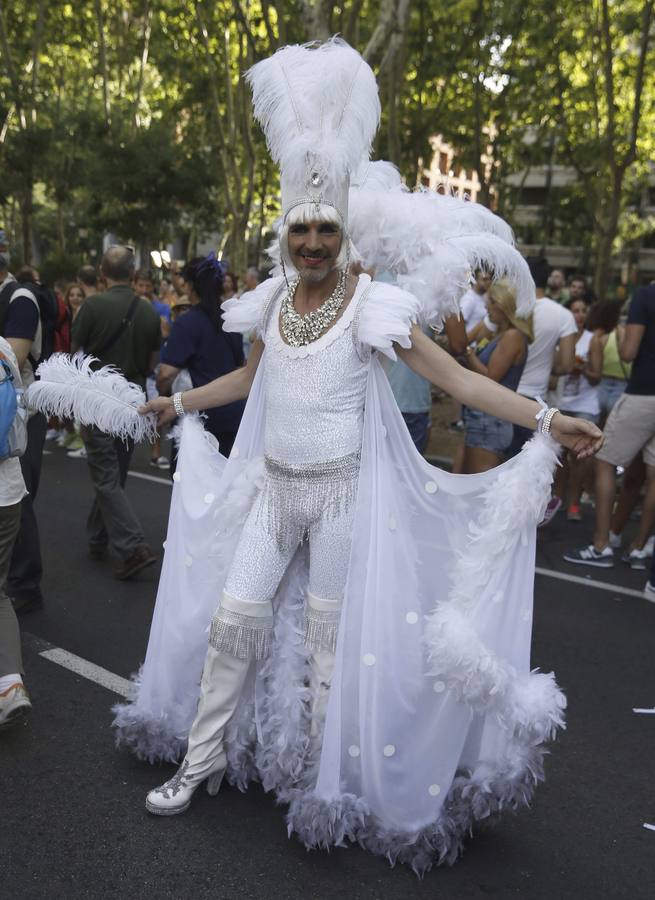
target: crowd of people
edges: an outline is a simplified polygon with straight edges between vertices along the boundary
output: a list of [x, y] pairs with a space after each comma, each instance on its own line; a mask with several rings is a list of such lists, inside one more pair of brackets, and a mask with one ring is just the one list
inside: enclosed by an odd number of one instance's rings
[[[130, 247], [113, 246], [104, 254], [100, 270], [87, 264], [68, 282], [57, 282], [52, 290], [42, 284], [36, 268], [24, 266], [11, 274], [9, 249], [0, 232], [0, 362], [8, 368], [16, 385], [26, 388], [33, 380], [39, 363], [55, 352], [73, 353], [80, 350], [97, 358], [100, 364], [115, 366], [132, 382], [142, 386], [149, 399], [175, 389], [201, 385], [244, 364], [243, 340], [222, 330], [219, 302], [227, 296], [239, 296], [238, 276], [199, 258], [171, 267], [167, 277], [157, 280], [149, 270], [135, 268], [135, 255]], [[0, 726], [16, 721], [31, 708], [24, 684], [17, 617], [43, 606], [42, 582], [43, 572], [38, 524], [33, 505], [38, 491], [45, 441], [62, 448], [72, 458], [86, 458], [95, 498], [86, 523], [90, 557], [99, 561], [111, 550], [120, 560], [115, 577], [126, 581], [158, 560], [146, 542], [141, 524], [124, 489], [134, 445], [72, 420], [49, 419], [36, 412], [28, 420], [26, 449], [22, 456], [0, 460], [0, 639]], [[236, 403], [208, 414], [205, 425], [225, 453], [229, 453], [245, 404]], [[159, 438], [151, 447], [150, 465], [175, 471], [175, 444], [171, 440], [169, 457], [163, 456]], [[250, 268], [243, 282], [253, 288], [259, 281], [259, 270]]]
[[[568, 563], [612, 567], [627, 521], [641, 503], [640, 529], [621, 557], [632, 569], [645, 569], [652, 557], [655, 520], [655, 381], [647, 354], [654, 352], [655, 326], [648, 317], [655, 300], [655, 287], [640, 289], [630, 306], [619, 301], [597, 301], [584, 276], [575, 274], [567, 280], [562, 269], [549, 270], [545, 259], [530, 259], [538, 300], [530, 318], [517, 317], [515, 296], [510, 284], [479, 270], [461, 301], [461, 314], [446, 319], [441, 336], [425, 331], [449, 350], [461, 364], [530, 399], [547, 400], [571, 416], [585, 418], [606, 427], [609, 441], [597, 460], [578, 460], [573, 453], [564, 454], [542, 524], [546, 526], [563, 506], [569, 521], [584, 521], [583, 505], [595, 506], [596, 525], [591, 545], [564, 554]], [[84, 351], [121, 370], [128, 379], [142, 386], [148, 399], [200, 386], [245, 364], [251, 336], [226, 333], [221, 325], [220, 302], [240, 296], [240, 278], [210, 256], [172, 265], [156, 278], [150, 270], [136, 268], [132, 248], [116, 246], [105, 252], [100, 270], [85, 264], [69, 282], [58, 282], [50, 292], [40, 283], [38, 270], [27, 266], [10, 275], [8, 254], [0, 252], [0, 298], [8, 287], [0, 306], [1, 360], [7, 357], [20, 371], [24, 387], [33, 381], [36, 363], [50, 353]], [[21, 461], [24, 497], [16, 502], [16, 459], [3, 509], [13, 526], [7, 528], [4, 556], [0, 539], [0, 578], [6, 579], [6, 592], [0, 599], [0, 619], [12, 621], [3, 634], [14, 635], [11, 663], [0, 648], [0, 670], [16, 670], [0, 675], [0, 719], [29, 707], [22, 682], [15, 616], [42, 606], [42, 567], [37, 520], [32, 507], [38, 490], [44, 441], [52, 441], [71, 457], [86, 459], [96, 497], [86, 522], [91, 558], [102, 560], [110, 549], [121, 561], [115, 576], [126, 580], [157, 561], [124, 489], [134, 446], [79, 423], [33, 415], [28, 423], [28, 448]], [[484, 472], [518, 453], [531, 432], [476, 409], [456, 406], [456, 419], [462, 422], [463, 442], [452, 463], [455, 473]], [[418, 451], [427, 452], [433, 396], [430, 384], [399, 360], [386, 366], [392, 389]], [[230, 453], [244, 408], [243, 400], [206, 412], [205, 426], [225, 454]], [[175, 473], [175, 441], [165, 456], [159, 439], [151, 445], [150, 465]], [[261, 272], [252, 266], [244, 275], [244, 291], [255, 289]], [[655, 601], [655, 572], [644, 590]], [[622, 477], [620, 494], [615, 504], [616, 476]]]

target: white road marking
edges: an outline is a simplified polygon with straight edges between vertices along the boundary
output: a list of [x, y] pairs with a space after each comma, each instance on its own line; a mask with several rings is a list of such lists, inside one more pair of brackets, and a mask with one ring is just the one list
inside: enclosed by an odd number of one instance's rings
[[643, 591], [624, 587], [607, 582], [597, 581], [587, 578], [540, 567], [536, 567], [534, 573], [547, 577], [563, 580], [568, 582], [580, 584], [588, 587], [624, 595], [637, 597], [643, 600]]
[[130, 694], [131, 684], [129, 680], [115, 674], [102, 667], [60, 648], [56, 647], [39, 652], [40, 656], [69, 670], [116, 693], [125, 698]]
[[655, 831], [655, 825], [647, 823], [644, 823], [643, 826], [646, 829], [653, 831]]
[[162, 478], [145, 473], [130, 471], [129, 470], [128, 474], [133, 477], [145, 480], [170, 486], [172, 486], [170, 479]]
[[655, 715], [655, 708], [633, 708], [633, 712], [637, 714], [648, 714]]

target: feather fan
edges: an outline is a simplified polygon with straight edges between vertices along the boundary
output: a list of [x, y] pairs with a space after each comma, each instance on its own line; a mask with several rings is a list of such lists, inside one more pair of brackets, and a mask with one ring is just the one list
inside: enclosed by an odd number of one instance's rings
[[30, 385], [25, 393], [25, 400], [29, 408], [50, 416], [73, 419], [84, 425], [95, 426], [101, 431], [123, 439], [131, 438], [137, 441], [152, 441], [156, 436], [156, 417], [151, 414], [145, 416], [138, 413], [137, 408], [146, 402], [145, 394], [139, 386], [131, 383], [113, 366], [105, 366], [95, 371], [91, 368], [98, 360], [80, 353], [71, 358], [67, 353], [56, 353], [38, 367], [37, 373], [39, 380]]

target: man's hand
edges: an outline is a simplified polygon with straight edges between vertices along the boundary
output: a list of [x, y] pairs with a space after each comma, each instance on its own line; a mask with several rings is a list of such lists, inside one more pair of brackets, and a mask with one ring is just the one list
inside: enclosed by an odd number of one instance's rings
[[142, 415], [146, 415], [150, 413], [156, 414], [158, 427], [168, 424], [176, 418], [176, 414], [171, 397], [159, 397], [139, 407], [138, 412]]
[[587, 420], [566, 416], [558, 412], [553, 417], [550, 430], [553, 438], [559, 443], [570, 450], [580, 459], [590, 457], [599, 451], [603, 444], [604, 438], [602, 431], [595, 425]]

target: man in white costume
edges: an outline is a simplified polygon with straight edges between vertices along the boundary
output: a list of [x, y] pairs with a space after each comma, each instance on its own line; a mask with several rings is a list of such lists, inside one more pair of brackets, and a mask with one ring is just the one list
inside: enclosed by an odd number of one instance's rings
[[[461, 367], [420, 330], [434, 315], [419, 299], [398, 287], [349, 274], [355, 253], [348, 227], [349, 176], [368, 152], [380, 117], [374, 74], [358, 54], [339, 39], [317, 46], [284, 48], [249, 71], [255, 110], [281, 174], [282, 210], [280, 256], [284, 274], [223, 305], [226, 330], [258, 332], [246, 366], [203, 387], [146, 403], [162, 424], [184, 414], [250, 397], [239, 434], [228, 462], [210, 447], [191, 416], [185, 420], [163, 572], [148, 651], [132, 703], [117, 708], [118, 740], [149, 760], [184, 758], [175, 776], [147, 796], [147, 810], [156, 815], [182, 814], [202, 781], [214, 795], [225, 773], [242, 788], [255, 778], [290, 805], [289, 826], [308, 847], [329, 847], [350, 840], [423, 873], [435, 862], [456, 859], [465, 835], [478, 820], [527, 801], [541, 773], [541, 744], [561, 725], [564, 701], [551, 675], [530, 674], [529, 655], [535, 524], [547, 499], [556, 449], [548, 434], [583, 457], [596, 451], [603, 437], [593, 424], [549, 410]], [[375, 351], [402, 361], [463, 403], [544, 433], [509, 465], [481, 476], [451, 476], [429, 466], [415, 451], [389, 391]], [[208, 634], [200, 696], [196, 687]]]

